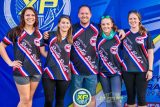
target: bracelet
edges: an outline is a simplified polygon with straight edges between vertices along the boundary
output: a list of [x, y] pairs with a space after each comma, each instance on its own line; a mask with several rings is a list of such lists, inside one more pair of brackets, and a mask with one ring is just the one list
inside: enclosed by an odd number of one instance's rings
[[150, 69], [148, 71], [152, 72], [154, 71]]

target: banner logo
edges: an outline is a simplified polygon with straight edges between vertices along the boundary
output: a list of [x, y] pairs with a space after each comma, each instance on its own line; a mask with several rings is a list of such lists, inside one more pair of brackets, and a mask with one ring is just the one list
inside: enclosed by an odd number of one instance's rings
[[70, 0], [4, 0], [4, 12], [5, 18], [7, 22], [10, 27], [11, 28], [15, 27], [19, 23], [20, 15], [22, 11], [25, 7], [32, 7], [37, 11], [39, 23], [39, 29], [44, 30], [42, 31], [51, 30], [55, 29], [56, 23], [61, 14], [70, 15], [71, 7]]
[[79, 107], [83, 107], [88, 105], [91, 101], [91, 95], [89, 91], [83, 88], [79, 88], [81, 89], [76, 90], [73, 95], [73, 102]]

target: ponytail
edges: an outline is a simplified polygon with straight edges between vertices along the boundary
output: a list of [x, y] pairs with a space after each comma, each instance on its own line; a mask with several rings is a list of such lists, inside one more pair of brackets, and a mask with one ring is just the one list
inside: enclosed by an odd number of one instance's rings
[[142, 35], [146, 34], [147, 32], [146, 28], [143, 26], [141, 22], [140, 21], [139, 28], [139, 33]]

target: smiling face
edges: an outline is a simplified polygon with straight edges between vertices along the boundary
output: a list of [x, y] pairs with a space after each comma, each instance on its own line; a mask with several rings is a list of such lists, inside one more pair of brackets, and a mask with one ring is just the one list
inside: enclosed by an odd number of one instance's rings
[[130, 13], [128, 18], [129, 24], [131, 28], [139, 28], [140, 20], [138, 16], [134, 13]]
[[58, 26], [60, 30], [60, 32], [68, 32], [71, 27], [71, 25], [70, 20], [69, 20], [66, 18], [62, 18], [59, 23]]
[[89, 8], [87, 7], [81, 7], [79, 11], [78, 16], [80, 20], [80, 22], [82, 25], [86, 25], [90, 23], [91, 13]]
[[35, 18], [36, 20], [34, 12], [32, 10], [28, 9], [27, 9], [24, 14], [25, 27], [26, 26], [33, 26], [35, 22]]
[[112, 29], [113, 25], [113, 24], [110, 18], [105, 18], [101, 20], [101, 28], [103, 32], [107, 35], [109, 35]]

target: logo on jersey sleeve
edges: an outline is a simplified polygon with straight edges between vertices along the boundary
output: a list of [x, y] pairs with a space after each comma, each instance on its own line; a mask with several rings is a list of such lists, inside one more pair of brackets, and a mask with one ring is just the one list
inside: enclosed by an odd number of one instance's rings
[[144, 39], [141, 37], [136, 37], [135, 40], [138, 44], [144, 44]]
[[118, 52], [118, 47], [117, 46], [113, 46], [110, 48], [110, 52], [113, 54], [117, 54]]
[[70, 52], [71, 48], [71, 45], [70, 44], [66, 44], [64, 47], [64, 48], [66, 52]]
[[90, 42], [91, 46], [96, 46], [96, 42], [97, 38], [98, 37], [94, 36], [90, 38]]

